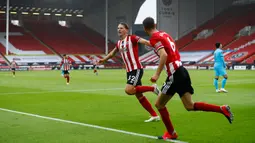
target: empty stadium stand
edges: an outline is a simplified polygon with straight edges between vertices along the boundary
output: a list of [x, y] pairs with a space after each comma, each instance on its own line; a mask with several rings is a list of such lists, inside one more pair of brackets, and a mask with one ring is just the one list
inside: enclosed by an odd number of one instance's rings
[[243, 63], [251, 64], [255, 64], [255, 54], [251, 56], [242, 62]]
[[[10, 24], [9, 43], [10, 41], [9, 48], [9, 52], [13, 54], [22, 55], [29, 55], [46, 54], [53, 54], [53, 52], [48, 48], [43, 45], [28, 32], [26, 31], [21, 27], [20, 27]], [[0, 32], [2, 32], [4, 34], [6, 30], [6, 21], [4, 20], [0, 20]], [[5, 38], [0, 39], [2, 43], [3, 41], [4, 47], [0, 47], [2, 54], [4, 49], [5, 52]]]
[[61, 54], [67, 53], [70, 54], [102, 54], [104, 51], [101, 49], [92, 44], [78, 34], [70, 30], [69, 28], [60, 26], [57, 22], [49, 21], [33, 21], [28, 20], [24, 21], [24, 26], [32, 32], [43, 42], [47, 45], [54, 49], [57, 52]]
[[[79, 23], [72, 23], [71, 26], [71, 28], [77, 32], [82, 36], [89, 40], [90, 42], [103, 50], [105, 49], [105, 37], [103, 36], [99, 33], [86, 26], [85, 24]], [[109, 40], [108, 47], [109, 45], [109, 51], [113, 49], [115, 45], [114, 43]]]
[[[176, 41], [176, 44], [180, 51], [186, 51], [207, 50], [212, 50], [215, 42], [218, 41], [222, 42], [224, 46], [225, 45], [229, 43], [233, 40], [235, 39], [235, 34], [242, 28], [247, 25], [250, 25], [255, 23], [255, 19], [251, 17], [254, 15], [254, 5], [244, 5], [240, 6], [233, 6], [228, 9], [217, 16], [214, 19], [210, 20], [203, 25], [194, 30], [190, 33]], [[196, 36], [199, 33], [206, 29], [212, 29], [215, 31], [214, 34], [206, 39], [200, 39], [195, 41], [193, 40]]]

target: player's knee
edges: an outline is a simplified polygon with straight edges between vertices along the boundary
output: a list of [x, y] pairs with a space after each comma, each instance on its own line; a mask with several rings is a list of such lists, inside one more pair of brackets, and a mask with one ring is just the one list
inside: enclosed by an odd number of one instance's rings
[[228, 79], [228, 76], [226, 75], [223, 77], [226, 79]]
[[126, 94], [130, 95], [134, 95], [135, 94], [135, 90], [129, 89], [125, 89]]
[[164, 105], [163, 105], [158, 102], [156, 102], [155, 105], [156, 108], [158, 109], [162, 109], [166, 106]]
[[189, 103], [184, 105], [186, 110], [189, 111], [193, 111], [194, 109], [194, 103]]
[[216, 80], [220, 79], [218, 78], [220, 77], [215, 77]]

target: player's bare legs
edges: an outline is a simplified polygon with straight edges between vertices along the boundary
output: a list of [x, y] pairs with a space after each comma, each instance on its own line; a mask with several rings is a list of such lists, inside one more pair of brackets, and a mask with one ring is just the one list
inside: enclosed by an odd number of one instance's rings
[[227, 105], [219, 106], [211, 104], [209, 104], [202, 102], [193, 102], [192, 99], [192, 94], [191, 94], [188, 92], [186, 92], [181, 98], [182, 101], [184, 106], [187, 109], [185, 110], [192, 111], [198, 111], [215, 112], [220, 113], [224, 115], [228, 120], [231, 124], [233, 120], [233, 115], [231, 111], [230, 112], [230, 107]]
[[12, 70], [12, 74], [14, 78], [15, 76], [15, 70]]
[[136, 93], [136, 87], [132, 85], [127, 84], [126, 87], [125, 92], [129, 95], [135, 95], [139, 102], [143, 107], [146, 111], [148, 111], [151, 117], [150, 118], [150, 119], [144, 121], [146, 122], [159, 121], [160, 119], [156, 112], [155, 111], [152, 107], [151, 103], [148, 100], [142, 93]]
[[167, 132], [165, 132], [163, 136], [157, 137], [160, 139], [176, 139], [178, 136], [174, 129], [174, 128], [170, 119], [169, 113], [166, 107], [166, 105], [171, 98], [173, 97], [172, 95], [168, 95], [161, 93], [159, 97], [158, 97], [155, 105], [159, 112], [161, 116], [162, 120], [163, 121], [165, 126], [167, 130]]
[[128, 84], [127, 83], [125, 90], [126, 94], [130, 95], [134, 95], [136, 93], [135, 86]]

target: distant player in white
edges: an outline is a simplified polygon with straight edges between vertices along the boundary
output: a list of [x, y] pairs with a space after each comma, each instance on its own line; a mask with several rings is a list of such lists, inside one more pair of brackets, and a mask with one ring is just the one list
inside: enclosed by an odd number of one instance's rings
[[13, 60], [10, 65], [11, 71], [14, 78], [15, 76], [16, 73], [15, 73], [17, 65], [17, 64], [14, 59]]
[[98, 75], [97, 66], [97, 62], [98, 62], [95, 56], [91, 57], [91, 62], [93, 65], [92, 69], [93, 69], [95, 74]]

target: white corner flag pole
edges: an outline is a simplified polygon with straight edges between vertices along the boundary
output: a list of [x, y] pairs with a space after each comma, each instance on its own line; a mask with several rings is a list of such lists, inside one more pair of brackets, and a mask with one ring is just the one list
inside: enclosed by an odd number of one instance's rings
[[108, 0], [105, 0], [105, 53], [107, 56], [108, 52]]
[[7, 0], [6, 9], [6, 55], [8, 55], [9, 47], [9, 0]]

